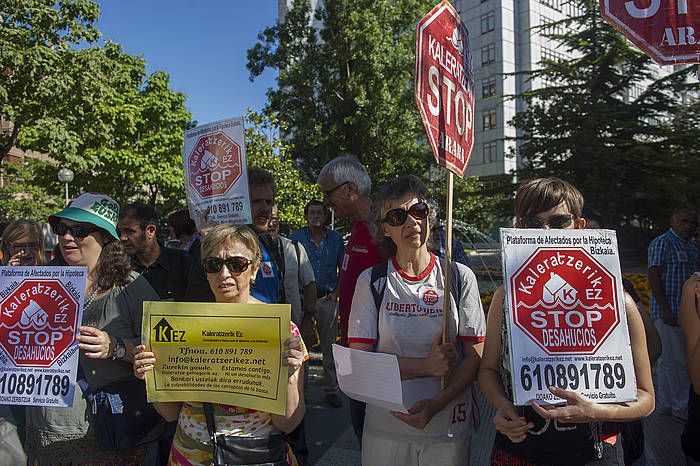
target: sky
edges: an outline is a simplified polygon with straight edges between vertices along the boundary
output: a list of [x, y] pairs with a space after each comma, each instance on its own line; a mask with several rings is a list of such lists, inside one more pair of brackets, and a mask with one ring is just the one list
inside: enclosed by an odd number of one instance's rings
[[186, 95], [186, 106], [200, 125], [221, 119], [244, 115], [248, 106], [258, 111], [266, 104], [266, 89], [275, 86], [276, 71], [268, 70], [253, 82], [248, 79], [246, 51], [257, 42], [257, 34], [277, 21], [277, 0], [100, 0], [101, 15], [97, 26], [104, 38], [120, 44], [126, 52], [133, 55], [142, 55], [147, 63], [147, 72], [164, 71], [170, 74], [171, 88]]

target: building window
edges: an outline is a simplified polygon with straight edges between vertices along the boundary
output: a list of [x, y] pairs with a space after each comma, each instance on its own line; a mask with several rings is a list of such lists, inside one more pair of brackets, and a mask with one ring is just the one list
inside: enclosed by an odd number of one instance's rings
[[562, 0], [539, 0], [541, 4], [545, 5], [557, 11], [562, 11]]
[[497, 159], [497, 145], [496, 141], [492, 141], [483, 144], [483, 163], [495, 162]]
[[549, 48], [542, 46], [541, 49], [541, 61], [560, 62], [564, 61], [568, 58], [567, 55]]
[[565, 10], [566, 15], [570, 17], [576, 17], [581, 16], [586, 12], [577, 2], [569, 1], [564, 4]]
[[495, 15], [493, 11], [489, 13], [481, 16], [481, 33], [484, 34], [495, 30]]
[[495, 44], [489, 44], [481, 49], [481, 59], [482, 65], [485, 65], [493, 63], [496, 61], [496, 49]]
[[541, 15], [540, 18], [540, 33], [545, 36], [554, 35], [564, 35], [565, 29], [563, 24], [559, 21], [551, 19], [545, 16]]
[[496, 95], [496, 77], [490, 77], [482, 80], [482, 97], [485, 98], [492, 97]]
[[496, 128], [496, 109], [490, 109], [484, 111], [482, 115], [483, 129], [485, 131], [491, 130]]

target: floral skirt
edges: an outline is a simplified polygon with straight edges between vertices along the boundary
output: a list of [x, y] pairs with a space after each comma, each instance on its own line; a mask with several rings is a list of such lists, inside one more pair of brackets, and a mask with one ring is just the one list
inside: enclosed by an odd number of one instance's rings
[[37, 465], [76, 466], [80, 465], [103, 466], [117, 466], [140, 465], [143, 461], [147, 446], [143, 445], [128, 451], [111, 452], [103, 451], [96, 436], [91, 432], [83, 436], [73, 436], [37, 430], [27, 426], [27, 434], [25, 448], [29, 465]]

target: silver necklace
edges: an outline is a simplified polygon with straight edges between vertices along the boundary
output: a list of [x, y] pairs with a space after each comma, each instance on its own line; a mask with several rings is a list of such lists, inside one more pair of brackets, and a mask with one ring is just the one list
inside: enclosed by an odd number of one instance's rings
[[97, 295], [100, 290], [100, 286], [97, 286], [94, 290], [90, 296], [84, 303], [83, 310], [87, 309], [91, 306]]

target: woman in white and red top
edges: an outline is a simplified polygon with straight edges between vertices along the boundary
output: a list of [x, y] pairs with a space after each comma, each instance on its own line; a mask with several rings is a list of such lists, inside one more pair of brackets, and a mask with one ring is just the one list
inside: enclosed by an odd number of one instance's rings
[[[409, 393], [419, 394], [406, 415], [367, 404], [362, 444], [362, 464], [366, 466], [391, 464], [414, 465], [468, 465], [470, 440], [472, 434], [470, 384], [475, 379], [481, 358], [485, 321], [475, 277], [469, 268], [460, 264], [453, 265], [452, 281], [460, 285], [452, 288], [459, 297], [445, 292], [443, 266], [426, 247], [435, 213], [423, 184], [416, 176], [403, 176], [387, 182], [374, 197], [369, 223], [376, 242], [386, 248], [391, 257], [386, 265], [386, 273], [371, 284], [372, 268], [365, 270], [358, 278], [349, 321], [349, 344], [351, 348], [397, 355], [405, 396]], [[451, 298], [451, 310], [448, 316], [449, 343], [441, 344], [444, 296]], [[443, 375], [448, 379], [445, 388], [440, 389], [440, 379]]]

